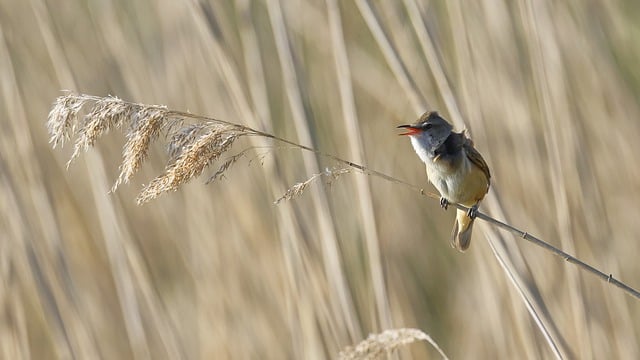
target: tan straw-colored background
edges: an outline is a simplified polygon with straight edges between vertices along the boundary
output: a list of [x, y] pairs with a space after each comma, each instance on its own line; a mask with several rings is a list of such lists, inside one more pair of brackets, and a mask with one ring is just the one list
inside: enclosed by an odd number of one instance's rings
[[[197, 0], [0, 0], [0, 358], [7, 359], [314, 359], [337, 358], [339, 351], [385, 329], [416, 328], [429, 335], [451, 359], [508, 359], [523, 358], [636, 359], [640, 357], [640, 301], [523, 240], [478, 221], [470, 250], [462, 255], [448, 246], [454, 212], [402, 185], [358, 173], [344, 174], [329, 185], [312, 182], [298, 198], [273, 205], [287, 188], [337, 163], [273, 141], [238, 140], [237, 150], [255, 146], [218, 181], [204, 185], [216, 166], [185, 186], [139, 207], [134, 201], [139, 190], [164, 170], [167, 159], [162, 137], [152, 145], [146, 162], [130, 183], [108, 193], [118, 176], [127, 127], [110, 132], [66, 168], [75, 140], [52, 150], [46, 124], [51, 105], [64, 89], [156, 105], [241, 123], [358, 163], [432, 191], [422, 166], [406, 139], [398, 137], [395, 126], [413, 121], [425, 110], [437, 110], [460, 129], [466, 127], [492, 170], [492, 189], [480, 210], [536, 235], [636, 288], [640, 287], [640, 105], [640, 7], [637, 1], [482, 0], [478, 1]], [[400, 347], [400, 358], [441, 358], [431, 345], [422, 342]]]

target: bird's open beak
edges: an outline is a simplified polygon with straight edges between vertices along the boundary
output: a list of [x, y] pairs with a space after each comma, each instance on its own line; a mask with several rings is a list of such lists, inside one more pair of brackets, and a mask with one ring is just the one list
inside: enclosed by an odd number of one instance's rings
[[413, 126], [414, 125], [399, 125], [401, 126], [397, 126], [397, 128], [403, 128], [407, 131], [398, 135], [413, 135], [417, 134], [421, 132], [421, 129]]

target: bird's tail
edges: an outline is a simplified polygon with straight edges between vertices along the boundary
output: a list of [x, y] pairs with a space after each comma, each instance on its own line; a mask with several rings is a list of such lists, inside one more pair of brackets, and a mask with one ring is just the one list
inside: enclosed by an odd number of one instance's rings
[[459, 251], [464, 252], [470, 245], [472, 230], [473, 223], [473, 219], [468, 216], [466, 211], [461, 210], [457, 209], [456, 218], [452, 232], [451, 245]]

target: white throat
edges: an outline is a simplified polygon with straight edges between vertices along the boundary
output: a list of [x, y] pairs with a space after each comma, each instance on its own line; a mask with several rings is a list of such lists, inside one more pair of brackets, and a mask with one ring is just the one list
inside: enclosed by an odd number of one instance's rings
[[421, 139], [416, 136], [410, 136], [411, 143], [414, 149], [414, 150], [422, 161], [426, 164], [428, 164], [432, 162], [433, 154], [432, 154], [428, 151], [426, 147], [421, 141]]

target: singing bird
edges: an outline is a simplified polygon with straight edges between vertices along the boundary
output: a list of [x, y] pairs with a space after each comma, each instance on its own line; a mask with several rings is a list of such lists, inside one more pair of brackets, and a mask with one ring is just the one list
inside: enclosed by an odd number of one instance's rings
[[466, 212], [458, 209], [452, 233], [451, 246], [462, 252], [470, 246], [473, 221], [476, 215], [479, 203], [489, 190], [491, 174], [488, 167], [481, 155], [474, 147], [473, 142], [466, 135], [464, 131], [457, 133], [453, 131], [453, 126], [436, 112], [425, 112], [416, 123], [409, 125], [402, 125], [397, 127], [406, 129], [405, 133], [399, 134], [409, 136], [413, 147], [418, 156], [426, 165], [426, 171], [429, 180], [441, 194], [440, 204], [446, 210], [450, 202], [462, 204], [470, 209]]

